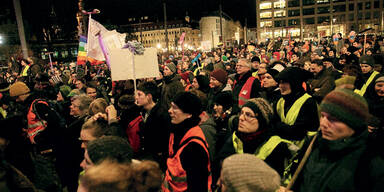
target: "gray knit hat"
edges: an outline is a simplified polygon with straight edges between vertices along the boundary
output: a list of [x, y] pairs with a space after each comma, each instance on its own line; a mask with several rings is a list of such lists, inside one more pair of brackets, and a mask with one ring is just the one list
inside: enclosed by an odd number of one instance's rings
[[103, 160], [108, 159], [121, 163], [127, 162], [131, 162], [132, 157], [133, 155], [133, 151], [128, 141], [122, 138], [115, 136], [104, 136], [102, 137], [97, 139], [90, 142], [89, 143], [87, 147], [88, 155], [92, 162], [96, 164], [103, 161]]
[[247, 107], [251, 109], [255, 114], [259, 122], [261, 128], [262, 127], [263, 128], [269, 125], [269, 123], [270, 123], [274, 113], [272, 106], [270, 105], [268, 101], [262, 98], [251, 98], [253, 99], [249, 99], [242, 107]]
[[167, 64], [166, 63], [166, 67], [168, 67], [174, 74], [177, 70], [176, 65], [172, 62], [171, 62]]
[[279, 174], [262, 160], [258, 158], [254, 155], [248, 154], [236, 154], [227, 158], [223, 161], [221, 178], [224, 184], [230, 191], [241, 192], [275, 192], [280, 186], [280, 178]]

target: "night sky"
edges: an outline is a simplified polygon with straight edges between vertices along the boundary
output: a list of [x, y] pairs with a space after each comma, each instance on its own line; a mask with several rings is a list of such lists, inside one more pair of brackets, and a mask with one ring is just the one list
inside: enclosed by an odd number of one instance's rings
[[[45, 26], [49, 25], [54, 22], [61, 26], [68, 36], [73, 36], [76, 32], [76, 27], [77, 23], [75, 17], [77, 10], [78, 12], [77, 0], [20, 0], [23, 14], [23, 18], [26, 28], [26, 32], [35, 32], [40, 30]], [[99, 9], [102, 13], [93, 17], [100, 22], [105, 25], [109, 24], [114, 25], [126, 24], [129, 17], [149, 16], [163, 22], [163, 17], [162, 0], [84, 0], [85, 4], [84, 9], [89, 10], [95, 8]], [[219, 0], [167, 0], [167, 16], [168, 20], [183, 19], [187, 12], [192, 21], [199, 21], [200, 17], [205, 14], [219, 9]], [[222, 0], [223, 11], [235, 20], [244, 24], [245, 18], [247, 18], [248, 27], [254, 27], [256, 24], [255, 0]], [[10, 11], [11, 18], [14, 17], [14, 10], [12, 0], [2, 0], [0, 9], [8, 7]], [[53, 7], [57, 17], [48, 17]]]

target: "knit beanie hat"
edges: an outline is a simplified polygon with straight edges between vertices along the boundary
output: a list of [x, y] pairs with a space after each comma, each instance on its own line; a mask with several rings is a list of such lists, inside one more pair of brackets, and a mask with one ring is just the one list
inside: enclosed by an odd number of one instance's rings
[[375, 80], [375, 84], [379, 82], [384, 82], [384, 75], [378, 75], [379, 77]]
[[251, 109], [255, 114], [259, 122], [261, 128], [265, 128], [265, 126], [269, 125], [274, 113], [273, 110], [272, 106], [266, 100], [262, 98], [251, 98], [253, 99], [249, 99], [242, 107], [242, 108], [247, 107]]
[[361, 96], [348, 89], [341, 89], [341, 88], [333, 91], [326, 95], [320, 105], [320, 111], [328, 113], [333, 117], [346, 124], [351, 128], [356, 131], [362, 131], [367, 129], [366, 122], [370, 115], [368, 109], [368, 105], [365, 99]]
[[372, 68], [375, 63], [374, 58], [371, 56], [364, 55], [362, 56], [361, 56], [359, 60], [360, 64], [367, 64], [371, 66]]
[[10, 86], [9, 90], [10, 94], [11, 97], [15, 97], [19, 96], [24, 95], [30, 92], [30, 90], [27, 85], [23, 82], [17, 81], [19, 82], [16, 82]]
[[245, 192], [275, 192], [280, 186], [280, 178], [279, 174], [262, 160], [251, 154], [236, 154], [227, 158], [223, 161], [222, 170], [222, 178], [223, 182], [230, 191]]
[[64, 98], [68, 98], [68, 96], [72, 89], [68, 86], [67, 85], [64, 85], [60, 86], [59, 90], [62, 95]]
[[175, 104], [185, 113], [191, 114], [192, 116], [197, 117], [201, 114], [202, 110], [202, 105], [201, 101], [196, 95], [189, 92], [181, 92], [177, 94], [174, 99], [173, 102]]
[[166, 67], [167, 67], [174, 73], [178, 72], [177, 71], [176, 65], [172, 62], [171, 62], [167, 64], [166, 63]]
[[214, 98], [214, 103], [222, 106], [224, 111], [228, 110], [233, 104], [233, 96], [231, 92], [232, 91], [225, 91], [223, 92], [219, 92]]
[[267, 72], [269, 74], [273, 77], [274, 80], [276, 77], [279, 73], [279, 71], [275, 69], [271, 68], [273, 69], [268, 69]]
[[204, 93], [208, 93], [210, 88], [209, 85], [210, 81], [208, 77], [203, 75], [198, 75], [195, 77], [199, 85], [199, 90], [203, 91]]
[[109, 159], [113, 161], [116, 161], [120, 163], [131, 162], [132, 157], [133, 155], [133, 151], [128, 141], [127, 140], [120, 137], [114, 136], [104, 136], [102, 137], [97, 139], [90, 142], [89, 143], [87, 147], [88, 155], [91, 161], [95, 164], [99, 163], [108, 158]]
[[227, 72], [224, 70], [219, 68], [217, 69], [216, 69], [210, 73], [210, 76], [213, 77], [220, 82], [225, 85], [226, 83], [227, 85]]

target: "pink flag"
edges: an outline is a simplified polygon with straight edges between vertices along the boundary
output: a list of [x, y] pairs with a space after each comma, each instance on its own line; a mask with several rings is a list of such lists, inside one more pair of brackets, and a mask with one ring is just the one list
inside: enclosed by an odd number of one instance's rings
[[186, 34], [184, 31], [180, 37], [179, 44], [182, 45], [184, 41], [185, 35]]

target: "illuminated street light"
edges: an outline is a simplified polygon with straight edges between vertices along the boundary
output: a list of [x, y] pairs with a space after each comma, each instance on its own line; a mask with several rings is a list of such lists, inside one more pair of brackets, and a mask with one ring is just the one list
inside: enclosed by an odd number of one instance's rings
[[0, 37], [0, 44], [3, 44], [3, 38], [1, 34]]
[[158, 50], [159, 49], [161, 49], [161, 44], [159, 42], [157, 45]]

